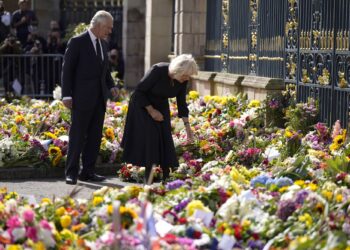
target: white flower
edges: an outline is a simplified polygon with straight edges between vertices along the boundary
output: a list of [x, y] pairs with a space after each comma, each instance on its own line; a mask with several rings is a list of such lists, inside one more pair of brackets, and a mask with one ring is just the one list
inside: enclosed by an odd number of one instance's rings
[[41, 228], [39, 231], [38, 236], [39, 240], [43, 241], [46, 247], [53, 247], [57, 244], [56, 243], [52, 235], [52, 233], [51, 231], [47, 229]]
[[279, 158], [280, 156], [280, 152], [276, 149], [278, 148], [272, 147], [268, 147], [263, 154], [264, 157], [268, 159], [269, 162], [276, 158]]
[[62, 96], [62, 93], [61, 88], [62, 87], [58, 86], [54, 89], [53, 94], [53, 96], [55, 100], [61, 100]]
[[12, 234], [14, 241], [17, 241], [24, 238], [26, 233], [26, 232], [25, 228], [21, 227], [19, 228], [17, 228], [13, 229]]

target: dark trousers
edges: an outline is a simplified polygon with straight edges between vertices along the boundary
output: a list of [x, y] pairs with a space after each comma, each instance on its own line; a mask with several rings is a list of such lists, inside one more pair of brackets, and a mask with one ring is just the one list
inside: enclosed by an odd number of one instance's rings
[[67, 159], [65, 173], [68, 177], [77, 178], [79, 171], [80, 154], [82, 157], [82, 163], [83, 167], [80, 175], [88, 175], [93, 174], [100, 147], [105, 113], [105, 105], [101, 98], [94, 110], [72, 110], [71, 117], [71, 127], [69, 133], [69, 141]]

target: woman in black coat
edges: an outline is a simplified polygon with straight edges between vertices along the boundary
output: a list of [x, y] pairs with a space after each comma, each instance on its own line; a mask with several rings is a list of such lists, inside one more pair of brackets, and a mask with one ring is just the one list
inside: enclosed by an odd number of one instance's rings
[[169, 175], [169, 169], [178, 167], [179, 164], [176, 156], [174, 143], [171, 132], [170, 112], [168, 98], [176, 97], [178, 109], [178, 117], [182, 118], [185, 125], [188, 140], [193, 141], [193, 134], [188, 119], [189, 112], [187, 107], [186, 96], [187, 83], [191, 75], [197, 74], [197, 64], [191, 55], [183, 54], [173, 59], [171, 63], [160, 63], [153, 65], [141, 80], [136, 89], [130, 98], [124, 133], [121, 145], [124, 149], [123, 154], [123, 160], [128, 163], [138, 166], [143, 166], [146, 168], [145, 175], [145, 181], [148, 181], [151, 171], [153, 165], [160, 165], [163, 172], [163, 182]]

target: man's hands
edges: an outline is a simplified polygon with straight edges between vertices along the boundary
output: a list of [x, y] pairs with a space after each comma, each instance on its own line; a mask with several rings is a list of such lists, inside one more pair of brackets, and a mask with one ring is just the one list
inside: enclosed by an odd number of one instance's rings
[[145, 107], [151, 117], [156, 121], [160, 122], [164, 120], [164, 118], [161, 112], [160, 112], [152, 107], [152, 105], [147, 106]]

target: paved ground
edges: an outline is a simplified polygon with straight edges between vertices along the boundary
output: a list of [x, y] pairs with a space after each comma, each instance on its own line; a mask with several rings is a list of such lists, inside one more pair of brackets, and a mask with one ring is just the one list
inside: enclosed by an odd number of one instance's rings
[[67, 185], [63, 178], [48, 179], [26, 180], [22, 180], [0, 181], [0, 187], [7, 187], [8, 191], [14, 191], [25, 197], [32, 198], [39, 202], [42, 198], [47, 197], [47, 198], [60, 197], [65, 196], [70, 194], [74, 188], [81, 189], [76, 196], [76, 198], [90, 198], [93, 191], [98, 189], [104, 186], [117, 187], [122, 187], [128, 185], [134, 185], [134, 183], [130, 183], [122, 182], [119, 178], [111, 177], [107, 177], [107, 181], [99, 183], [83, 182], [78, 181], [78, 185]]

